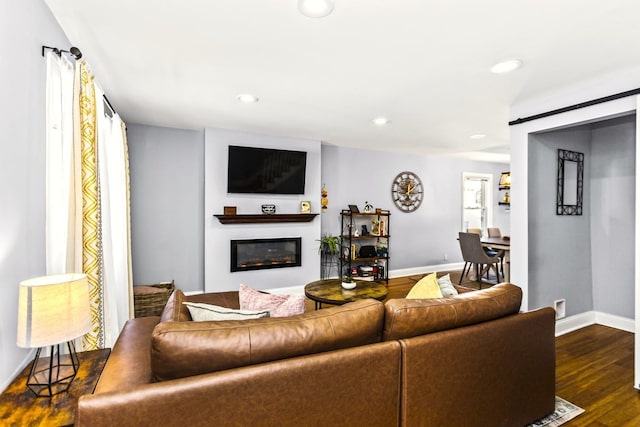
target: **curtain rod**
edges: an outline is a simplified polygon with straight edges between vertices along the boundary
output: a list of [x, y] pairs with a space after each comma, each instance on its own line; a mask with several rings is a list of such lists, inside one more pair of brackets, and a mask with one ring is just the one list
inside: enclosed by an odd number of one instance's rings
[[610, 101], [615, 100], [634, 95], [640, 94], [640, 88], [635, 89], [599, 98], [584, 102], [561, 108], [530, 116], [518, 119], [508, 122], [508, 126], [516, 125], [546, 117], [591, 106]]
[[[76, 47], [70, 47], [69, 51], [60, 49], [56, 47], [52, 47], [43, 45], [41, 51], [43, 58], [45, 55], [45, 50], [48, 49], [52, 50], [56, 54], [60, 57], [63, 52], [71, 55], [75, 60], [79, 60], [82, 56], [82, 52]], [[116, 112], [112, 105], [106, 96], [107, 95], [103, 95], [103, 99], [113, 114], [116, 114]]]
[[69, 51], [53, 47], [43, 45], [42, 48], [42, 56], [44, 57], [46, 48], [51, 50], [60, 57], [63, 52], [68, 53], [73, 56], [75, 60], [79, 60], [82, 56], [82, 54], [80, 50], [76, 47], [70, 47]]
[[116, 114], [115, 110], [110, 102], [106, 96], [107, 95], [103, 95], [103, 98], [110, 110], [111, 110], [112, 114]]

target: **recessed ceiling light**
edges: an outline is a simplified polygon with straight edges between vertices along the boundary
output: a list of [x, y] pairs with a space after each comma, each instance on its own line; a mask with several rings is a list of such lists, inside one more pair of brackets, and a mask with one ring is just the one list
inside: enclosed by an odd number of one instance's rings
[[251, 94], [240, 94], [236, 96], [236, 99], [241, 102], [248, 103], [255, 103], [259, 101], [259, 98]]
[[470, 139], [482, 139], [486, 138], [486, 134], [474, 134], [470, 136]]
[[499, 74], [506, 73], [513, 71], [519, 68], [523, 63], [519, 60], [515, 59], [511, 59], [498, 63], [491, 67], [491, 72]]
[[372, 120], [373, 123], [378, 126], [382, 126], [387, 124], [391, 121], [388, 118], [384, 117], [379, 117]]
[[311, 18], [320, 18], [325, 17], [330, 14], [333, 9], [334, 5], [333, 0], [297, 0], [297, 6], [300, 12], [304, 15]]

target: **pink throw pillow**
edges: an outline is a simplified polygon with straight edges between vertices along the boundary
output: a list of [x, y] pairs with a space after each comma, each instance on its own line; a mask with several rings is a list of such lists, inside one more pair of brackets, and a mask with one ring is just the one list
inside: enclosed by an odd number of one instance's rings
[[284, 295], [272, 294], [255, 290], [246, 285], [241, 284], [239, 290], [239, 297], [240, 309], [245, 310], [269, 310], [271, 317], [287, 317], [299, 314], [304, 313], [306, 308], [304, 295]]

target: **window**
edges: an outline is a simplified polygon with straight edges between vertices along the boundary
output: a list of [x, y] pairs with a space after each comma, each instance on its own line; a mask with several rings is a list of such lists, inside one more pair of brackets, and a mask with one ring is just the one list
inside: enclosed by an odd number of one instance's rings
[[485, 235], [487, 226], [492, 224], [492, 188], [493, 176], [489, 174], [463, 172], [462, 217], [462, 230], [469, 228], [480, 228]]

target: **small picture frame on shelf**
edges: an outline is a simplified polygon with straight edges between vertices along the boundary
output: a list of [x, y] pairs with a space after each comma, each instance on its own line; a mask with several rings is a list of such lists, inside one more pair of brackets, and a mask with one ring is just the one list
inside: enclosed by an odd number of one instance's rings
[[309, 201], [301, 201], [300, 204], [300, 213], [303, 214], [307, 214], [311, 213], [311, 202]]
[[351, 213], [359, 213], [359, 207], [358, 209], [357, 205], [348, 205], [349, 209]]

